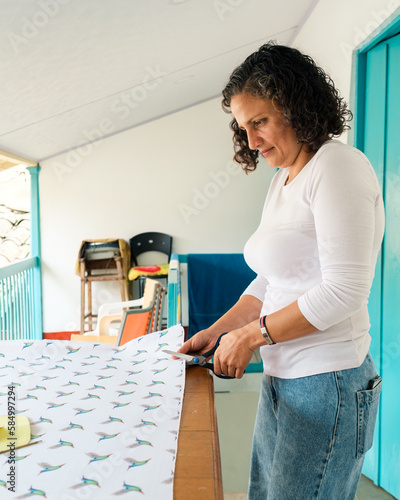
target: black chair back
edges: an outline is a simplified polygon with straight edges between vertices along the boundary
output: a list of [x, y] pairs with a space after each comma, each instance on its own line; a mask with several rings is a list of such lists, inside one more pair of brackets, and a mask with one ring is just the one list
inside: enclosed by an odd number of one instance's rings
[[140, 254], [151, 251], [163, 253], [167, 255], [169, 263], [172, 250], [172, 237], [166, 234], [157, 232], [147, 232], [136, 235], [129, 240], [131, 251], [131, 258], [133, 263], [137, 265], [137, 258]]

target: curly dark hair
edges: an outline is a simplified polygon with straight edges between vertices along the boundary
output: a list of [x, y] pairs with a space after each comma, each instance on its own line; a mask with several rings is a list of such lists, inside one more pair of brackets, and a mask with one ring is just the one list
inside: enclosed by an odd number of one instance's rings
[[[223, 91], [222, 107], [227, 113], [231, 112], [230, 107], [231, 99], [238, 94], [247, 93], [253, 97], [269, 99], [282, 110], [287, 123], [295, 130], [298, 141], [304, 144], [309, 152], [316, 152], [328, 138], [337, 137], [345, 130], [350, 128], [347, 124], [353, 116], [330, 77], [318, 66], [310, 56], [302, 54], [299, 50], [270, 42], [261, 46], [259, 50], [248, 56], [244, 62], [233, 71]], [[259, 152], [249, 148], [246, 131], [240, 129], [234, 118], [230, 123], [230, 127], [234, 133], [233, 139], [235, 152], [234, 159], [247, 173], [256, 169]]]

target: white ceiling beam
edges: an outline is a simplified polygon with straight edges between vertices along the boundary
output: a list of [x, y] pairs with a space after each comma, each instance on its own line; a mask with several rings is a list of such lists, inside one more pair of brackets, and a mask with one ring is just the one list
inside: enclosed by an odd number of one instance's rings
[[18, 165], [22, 164], [28, 166], [38, 166], [37, 162], [6, 151], [0, 149], [0, 170], [2, 170]]

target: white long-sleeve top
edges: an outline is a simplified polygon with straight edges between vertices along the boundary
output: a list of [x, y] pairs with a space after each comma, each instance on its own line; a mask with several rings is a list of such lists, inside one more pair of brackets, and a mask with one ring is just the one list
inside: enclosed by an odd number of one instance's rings
[[273, 178], [266, 199], [259, 227], [246, 243], [244, 255], [249, 266], [257, 273], [257, 277], [244, 292], [258, 298], [263, 303], [261, 315], [268, 315], [297, 300], [302, 314], [318, 331], [304, 337], [260, 348], [265, 373], [284, 378], [295, 378], [360, 366], [368, 352], [370, 341], [367, 304], [384, 230], [384, 209], [380, 186], [372, 166], [363, 153], [336, 140], [328, 140], [293, 180], [285, 186], [288, 168], [280, 169]]

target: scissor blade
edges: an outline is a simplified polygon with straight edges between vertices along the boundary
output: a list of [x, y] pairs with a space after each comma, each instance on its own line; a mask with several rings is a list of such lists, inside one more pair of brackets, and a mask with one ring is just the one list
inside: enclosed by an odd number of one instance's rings
[[164, 353], [174, 356], [178, 358], [183, 359], [189, 362], [189, 361], [193, 361], [195, 358], [195, 356], [190, 355], [173, 351], [167, 350], [163, 350]]

